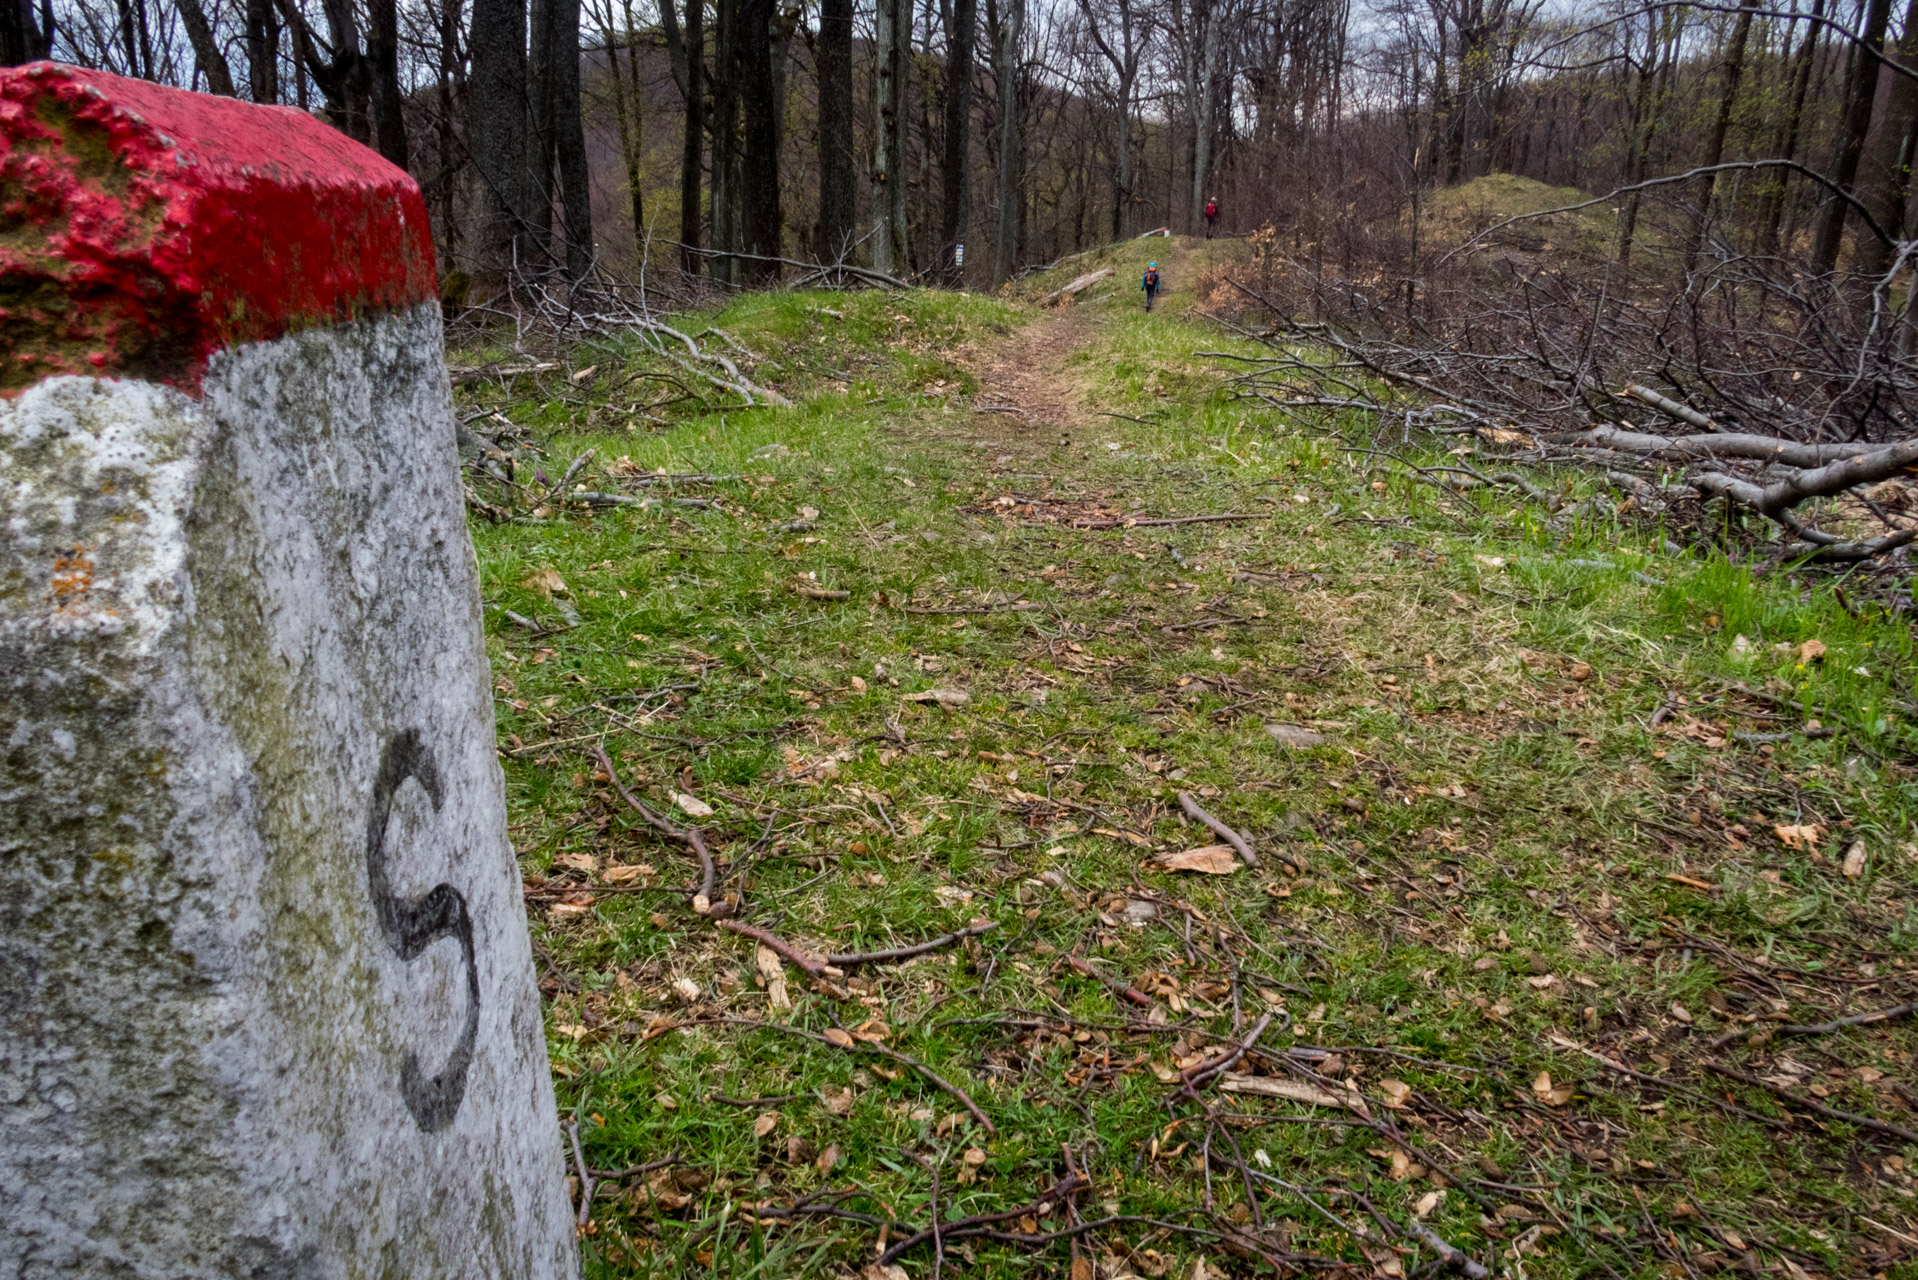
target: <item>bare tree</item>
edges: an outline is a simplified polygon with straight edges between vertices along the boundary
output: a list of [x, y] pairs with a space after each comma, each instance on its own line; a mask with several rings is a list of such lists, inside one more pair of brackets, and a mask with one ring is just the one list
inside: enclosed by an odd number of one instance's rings
[[1024, 135], [1020, 87], [1021, 49], [1025, 18], [1025, 0], [988, 0], [989, 25], [994, 32], [993, 59], [999, 114], [999, 146], [998, 203], [992, 275], [993, 284], [1003, 283], [1017, 270], [1022, 204], [1024, 197]]
[[874, 43], [875, 71], [874, 77], [875, 119], [872, 177], [874, 188], [873, 266], [887, 274], [902, 274], [909, 269], [906, 217], [907, 87], [912, 16], [911, 0], [877, 0]]
[[819, 128], [819, 218], [815, 241], [820, 258], [833, 262], [846, 256], [854, 240], [856, 175], [853, 118], [853, 0], [821, 0], [817, 61]]
[[977, 27], [977, 0], [952, 0], [946, 39], [946, 89], [944, 113], [944, 149], [942, 181], [940, 270], [948, 285], [958, 285], [962, 276], [962, 264], [956, 259], [968, 234], [971, 198], [970, 165], [972, 85]]

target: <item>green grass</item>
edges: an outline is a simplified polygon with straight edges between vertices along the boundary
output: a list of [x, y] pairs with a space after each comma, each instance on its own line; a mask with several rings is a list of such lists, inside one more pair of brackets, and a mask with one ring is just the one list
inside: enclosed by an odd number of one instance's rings
[[[1803, 1024], [1913, 998], [1909, 632], [1848, 611], [1826, 586], [1656, 550], [1658, 532], [1609, 519], [1556, 531], [1542, 507], [1442, 495], [1236, 403], [1202, 350], [1227, 344], [1185, 308], [1203, 247], [1158, 239], [1091, 254], [1121, 277], [1157, 256], [1176, 291], [1148, 318], [1125, 287], [1060, 322], [1015, 301], [944, 294], [756, 295], [711, 319], [762, 358], [748, 371], [798, 402], [791, 410], [663, 408], [664, 428], [612, 434], [635, 349], [578, 352], [595, 374], [479, 394], [533, 433], [521, 478], [596, 451], [575, 481], [604, 492], [657, 469], [738, 476], [674, 490], [724, 507], [659, 506], [475, 526], [514, 835], [526, 878], [560, 1098], [593, 1167], [615, 1171], [677, 1154], [684, 1166], [607, 1186], [584, 1242], [590, 1275], [844, 1276], [873, 1262], [876, 1223], [824, 1214], [754, 1220], [797, 1203], [924, 1226], [937, 1166], [941, 1221], [1028, 1206], [1074, 1162], [1093, 1178], [1078, 1214], [1130, 1218], [1081, 1239], [1099, 1274], [1269, 1273], [1256, 1249], [1416, 1271], [1435, 1256], [1412, 1236], [1355, 1235], [1363, 1196], [1399, 1225], [1442, 1184], [1432, 1169], [1394, 1181], [1389, 1140], [1337, 1108], [1202, 1090], [1235, 1119], [1213, 1128], [1209, 1193], [1202, 1104], [1170, 1100], [1167, 1074], [1265, 1013], [1274, 1019], [1247, 1071], [1282, 1077], [1287, 1046], [1353, 1046], [1336, 1063], [1419, 1150], [1459, 1176], [1424, 1220], [1439, 1236], [1514, 1275], [1685, 1274], [1740, 1264], [1787, 1273], [1872, 1274], [1900, 1266], [1910, 1228], [1902, 1145], [1702, 1071], [1711, 1040], [1776, 1006]], [[816, 987], [785, 966], [794, 1009], [773, 1010], [752, 945], [689, 911], [690, 857], [637, 822], [585, 754], [599, 740], [643, 799], [684, 824], [671, 793], [691, 794], [745, 920], [822, 953], [902, 946], [984, 916], [997, 930], [902, 965], [864, 968]], [[1901, 1022], [1717, 1051], [1729, 1065], [1824, 1090], [1826, 1105], [1907, 1126], [1912, 1030]], [[1087, 413], [1067, 423], [974, 412], [990, 357], [1035, 322], [1061, 335], [1047, 381], [1078, 396]], [[1218, 879], [1149, 870], [1145, 856], [1212, 842], [1177, 806], [1181, 788], [1254, 839], [1264, 863]], [[950, 1241], [944, 1267], [984, 1276], [1071, 1275], [1071, 1245]], [[968, 1091], [998, 1127], [990, 1136], [946, 1093], [895, 1061], [767, 1027], [854, 1028], [882, 1021], [888, 1044]], [[1072, 519], [1250, 513], [1246, 522], [1081, 530]], [[1695, 1089], [1666, 1092], [1619, 1079], [1568, 1041]], [[1731, 732], [1785, 732], [1814, 716], [1837, 733], [1744, 745]], [[1150, 995], [1147, 1010], [1073, 968], [1073, 958]], [[1256, 1229], [1227, 1133], [1261, 1182]], [[1282, 747], [1269, 723], [1315, 728], [1321, 746]], [[1032, 297], [1089, 268], [1072, 261], [1017, 291]], [[1787, 847], [1776, 825], [1823, 827], [1816, 848]], [[1068, 1207], [1052, 1205], [1015, 1231], [1066, 1229]], [[1533, 1092], [1540, 1071], [1576, 1093], [1555, 1107]], [[1788, 1126], [1777, 1131], [1714, 1106], [1726, 1098]], [[908, 700], [936, 688], [970, 695], [957, 707]], [[1869, 854], [1859, 878], [1839, 869], [1854, 840]], [[911, 1276], [930, 1273], [929, 1246], [900, 1259]], [[1828, 652], [1800, 669], [1795, 646], [1815, 638]], [[805, 599], [793, 586], [849, 591], [847, 600]], [[506, 612], [557, 628], [533, 636]]]

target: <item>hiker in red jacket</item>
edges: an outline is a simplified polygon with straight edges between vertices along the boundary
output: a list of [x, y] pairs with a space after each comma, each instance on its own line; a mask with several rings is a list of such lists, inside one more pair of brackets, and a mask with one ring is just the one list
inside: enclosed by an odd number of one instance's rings
[[1219, 213], [1219, 207], [1216, 197], [1209, 199], [1204, 209], [1204, 214], [1206, 221], [1206, 237], [1209, 241], [1213, 237]]
[[1141, 287], [1145, 294], [1145, 311], [1150, 312], [1160, 288], [1160, 277], [1156, 261], [1149, 263], [1142, 278]]

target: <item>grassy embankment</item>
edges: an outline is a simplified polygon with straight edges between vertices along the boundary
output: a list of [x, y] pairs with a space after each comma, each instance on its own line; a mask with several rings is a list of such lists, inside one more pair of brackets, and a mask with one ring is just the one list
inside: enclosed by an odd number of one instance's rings
[[[1872, 1275], [1912, 1255], [1905, 1144], [1706, 1068], [1716, 1062], [1825, 1107], [1918, 1128], [1903, 1089], [1918, 1042], [1904, 1020], [1807, 1036], [1783, 1029], [1912, 1000], [1913, 776], [1907, 768], [1910, 633], [1850, 613], [1828, 592], [1718, 561], [1656, 555], [1656, 531], [1594, 523], [1557, 531], [1542, 508], [1437, 495], [1228, 402], [1198, 349], [1225, 345], [1181, 297], [1206, 249], [1154, 240], [1104, 252], [1120, 274], [1062, 319], [1017, 302], [934, 294], [749, 296], [717, 318], [797, 407], [701, 413], [681, 405], [661, 431], [608, 435], [635, 391], [613, 388], [627, 354], [582, 351], [567, 374], [469, 395], [533, 429], [548, 478], [594, 448], [576, 483], [607, 492], [657, 470], [725, 476], [663, 491], [716, 501], [476, 524], [515, 844], [525, 873], [562, 1104], [594, 1169], [685, 1161], [605, 1186], [585, 1239], [590, 1275], [852, 1275], [933, 1215], [944, 1221], [1034, 1205], [997, 1228], [1032, 1238], [1116, 1214], [1128, 1220], [1045, 1241], [947, 1240], [946, 1271], [1015, 1275], [1098, 1275], [1258, 1274], [1263, 1264], [1218, 1234], [1243, 1226], [1265, 1246], [1405, 1275], [1436, 1258], [1411, 1221], [1480, 1259], [1540, 1276], [1758, 1269]], [[689, 911], [690, 853], [646, 830], [586, 754], [600, 740], [638, 797], [708, 837], [747, 920], [816, 953], [888, 949], [987, 918], [996, 930], [899, 965], [862, 967], [815, 984], [789, 964], [770, 989], [753, 945]], [[1365, 1111], [1212, 1088], [1178, 1101], [1176, 1077], [1270, 1014], [1259, 1051], [1234, 1071], [1364, 1094]], [[1213, 842], [1178, 806], [1179, 790], [1253, 838], [1262, 864], [1220, 877], [1150, 870], [1147, 858]], [[1169, 305], [1146, 318], [1131, 287], [1147, 253], [1168, 266]], [[996, 1133], [911, 1067], [866, 1045], [902, 1052], [970, 1094]], [[1243, 521], [1085, 529], [1073, 521], [1221, 514]], [[830, 1189], [851, 1218], [770, 1212]], [[1091, 1189], [1037, 1211], [1072, 1161]], [[930, 1241], [897, 1259], [913, 1277], [931, 1272]], [[1080, 259], [1021, 289], [1031, 297], [1086, 268]], [[1028, 413], [979, 412], [1018, 393]], [[1657, 1079], [1621, 1077], [1586, 1049]], [[505, 609], [558, 629], [531, 635]]]

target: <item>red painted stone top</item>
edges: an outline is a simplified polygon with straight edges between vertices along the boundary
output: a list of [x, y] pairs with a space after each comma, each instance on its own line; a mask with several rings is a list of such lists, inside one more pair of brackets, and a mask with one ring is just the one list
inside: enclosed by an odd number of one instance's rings
[[377, 154], [297, 109], [255, 105], [46, 62], [0, 70], [0, 394], [10, 394], [54, 374], [119, 375], [163, 381], [196, 395], [209, 357], [223, 347], [418, 304], [437, 296], [429, 220], [416, 182]]

